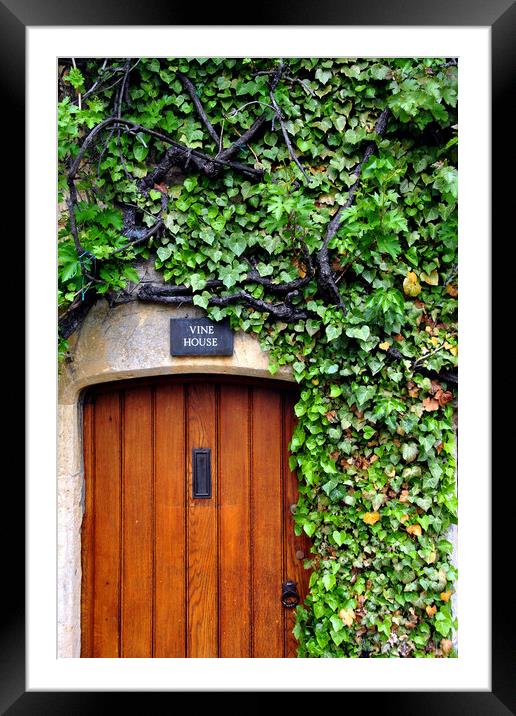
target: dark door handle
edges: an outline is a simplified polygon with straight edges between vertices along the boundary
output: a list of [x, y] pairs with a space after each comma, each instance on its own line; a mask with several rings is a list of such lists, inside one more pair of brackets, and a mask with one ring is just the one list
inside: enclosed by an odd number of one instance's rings
[[297, 583], [290, 580], [286, 580], [282, 585], [281, 602], [284, 607], [288, 609], [293, 608], [300, 603], [300, 597], [297, 591]]

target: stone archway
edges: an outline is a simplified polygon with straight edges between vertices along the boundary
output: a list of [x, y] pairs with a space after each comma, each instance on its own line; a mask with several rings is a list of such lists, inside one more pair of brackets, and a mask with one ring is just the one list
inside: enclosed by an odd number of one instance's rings
[[268, 370], [268, 357], [260, 348], [258, 341], [249, 334], [239, 332], [235, 335], [233, 356], [224, 357], [209, 356], [197, 357], [171, 357], [169, 347], [169, 318], [174, 317], [194, 317], [203, 315], [199, 309], [170, 307], [131, 302], [111, 309], [103, 299], [93, 306], [78, 332], [71, 337], [69, 355], [62, 368], [59, 383], [58, 412], [58, 657], [80, 657], [81, 529], [83, 502], [82, 393], [86, 387], [100, 383], [151, 376], [190, 373], [228, 374], [293, 381], [290, 370], [282, 367], [273, 377]]

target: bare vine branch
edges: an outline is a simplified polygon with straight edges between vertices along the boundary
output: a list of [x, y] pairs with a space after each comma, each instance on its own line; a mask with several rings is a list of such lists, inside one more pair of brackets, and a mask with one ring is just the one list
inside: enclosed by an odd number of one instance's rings
[[[362, 160], [357, 165], [353, 171], [357, 178], [350, 188], [346, 202], [341, 206], [329, 223], [326, 232], [322, 245], [316, 255], [317, 272], [319, 289], [322, 296], [331, 303], [340, 307], [345, 312], [345, 308], [330, 264], [329, 255], [329, 244], [341, 225], [343, 212], [353, 205], [359, 187], [362, 168], [364, 164], [371, 156], [376, 146], [375, 142], [369, 141], [366, 146]], [[374, 131], [381, 137], [385, 133], [390, 110], [386, 108], [381, 113], [375, 125]]]
[[[235, 293], [225, 296], [212, 295], [208, 300], [208, 305], [213, 306], [224, 307], [238, 303], [268, 314], [277, 320], [288, 322], [293, 322], [307, 318], [310, 314], [306, 311], [298, 309], [289, 302], [296, 292], [290, 293], [288, 299], [281, 303], [273, 303], [256, 298], [243, 289]], [[176, 288], [160, 284], [143, 284], [137, 294], [137, 299], [144, 302], [161, 303], [169, 305], [188, 304], [194, 305], [194, 297], [191, 293], [178, 294]]]
[[392, 358], [399, 361], [410, 361], [410, 369], [415, 372], [418, 372], [431, 378], [435, 378], [439, 380], [443, 380], [458, 386], [458, 372], [456, 368], [444, 368], [439, 371], [427, 368], [421, 365], [422, 361], [431, 356], [429, 355], [418, 358], [420, 359], [412, 360], [404, 356], [396, 347], [390, 347], [387, 351], [387, 355]]
[[201, 120], [215, 143], [218, 147], [220, 140], [220, 138], [217, 132], [211, 123], [206, 113], [200, 100], [195, 87], [189, 78], [182, 73], [178, 72], [177, 75], [181, 82], [185, 88], [193, 103]]
[[308, 182], [310, 182], [310, 178], [306, 171], [302, 165], [293, 149], [285, 124], [283, 115], [275, 97], [274, 91], [283, 72], [284, 68], [283, 60], [281, 60], [279, 66], [279, 75], [275, 76], [270, 87], [270, 96], [272, 105], [275, 111], [276, 118], [277, 118], [284, 138], [285, 144], [290, 155], [295, 164], [296, 164]]

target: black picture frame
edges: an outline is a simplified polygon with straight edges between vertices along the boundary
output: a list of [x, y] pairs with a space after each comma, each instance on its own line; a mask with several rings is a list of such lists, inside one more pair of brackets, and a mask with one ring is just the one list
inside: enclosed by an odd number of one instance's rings
[[[202, 8], [202, 26], [245, 24], [251, 25], [470, 26], [490, 27], [492, 35], [492, 175], [493, 179], [492, 202], [493, 232], [500, 235], [507, 209], [514, 204], [512, 183], [502, 180], [514, 130], [512, 116], [508, 116], [509, 99], [514, 90], [516, 7], [512, 0], [437, 0], [431, 2], [398, 0], [370, 0], [366, 3], [329, 0], [300, 0], [293, 5], [288, 3], [252, 6], [244, 20], [241, 6], [225, 3], [222, 10], [218, 4]], [[25, 211], [20, 188], [24, 185], [25, 65], [25, 30], [27, 26], [106, 25], [198, 25], [199, 8], [185, 3], [182, 7], [161, 1], [71, 0], [0, 0], [0, 64], [2, 137], [15, 149], [9, 165], [9, 184], [13, 189], [11, 200], [13, 207], [18, 203], [16, 225], [19, 236]], [[347, 692], [341, 708], [350, 709], [349, 699], [362, 699], [362, 710], [422, 716], [456, 714], [500, 716], [516, 712], [514, 681], [514, 596], [507, 583], [515, 561], [510, 559], [508, 547], [513, 542], [511, 520], [497, 520], [493, 507], [492, 562], [492, 692], [443, 691], [411, 692], [368, 692], [365, 704], [363, 693]], [[2, 612], [0, 666], [1, 679], [0, 712], [11, 714], [72, 714], [102, 713], [119, 706], [124, 694], [119, 692], [25, 692], [24, 555], [24, 487], [20, 475], [4, 481], [4, 505], [15, 515], [9, 535], [4, 531], [3, 569], [5, 606]], [[132, 693], [128, 694], [132, 706], [144, 713], [161, 713], [163, 707], [156, 706], [158, 697], [173, 706], [174, 693]], [[504, 476], [492, 470], [492, 494], [504, 491]], [[492, 300], [496, 298], [500, 290], [493, 281]], [[497, 452], [493, 441], [492, 456]]]

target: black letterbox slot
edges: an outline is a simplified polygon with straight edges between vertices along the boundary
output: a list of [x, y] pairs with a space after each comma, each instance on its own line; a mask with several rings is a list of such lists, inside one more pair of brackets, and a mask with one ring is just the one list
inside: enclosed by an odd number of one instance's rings
[[207, 448], [192, 448], [193, 475], [193, 498], [211, 498], [211, 449]]

